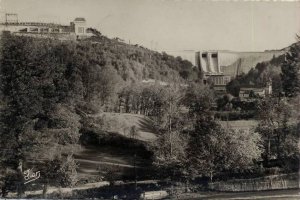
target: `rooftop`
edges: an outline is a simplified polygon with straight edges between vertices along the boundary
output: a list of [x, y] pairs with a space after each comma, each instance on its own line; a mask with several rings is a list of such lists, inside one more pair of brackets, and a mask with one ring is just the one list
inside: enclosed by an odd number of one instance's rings
[[79, 22], [85, 22], [86, 21], [85, 18], [79, 17], [77, 19], [76, 17], [74, 21]]
[[255, 88], [249, 89], [251, 88], [244, 89], [246, 88], [241, 88], [240, 90], [240, 94], [250, 94], [251, 91], [256, 92], [263, 92], [266, 91], [262, 88]]

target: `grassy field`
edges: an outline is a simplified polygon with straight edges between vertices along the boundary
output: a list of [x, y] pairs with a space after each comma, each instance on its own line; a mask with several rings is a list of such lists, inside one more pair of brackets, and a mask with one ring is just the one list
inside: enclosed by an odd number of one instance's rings
[[[124, 176], [133, 175], [135, 166], [137, 169], [138, 173], [143, 173], [143, 171], [151, 166], [151, 161], [147, 156], [141, 155], [143, 151], [137, 147], [129, 145], [128, 146], [120, 145], [120, 146], [116, 143], [111, 144], [109, 143], [104, 145], [96, 144], [93, 145], [89, 144], [85, 144], [74, 156], [79, 166], [78, 172], [81, 180], [90, 177], [94, 177], [99, 176], [100, 172], [109, 169], [117, 169], [116, 172], [119, 176], [126, 175]], [[137, 133], [135, 137], [136, 140], [146, 144], [151, 143], [157, 138], [158, 131], [156, 129], [152, 120], [142, 115], [122, 113], [109, 113], [105, 112], [100, 114], [89, 116], [102, 123], [101, 127], [109, 134], [111, 134], [112, 138], [115, 136], [122, 138], [131, 138], [130, 131], [134, 125]], [[133, 157], [135, 153], [137, 157]]]
[[248, 130], [253, 130], [257, 127], [258, 123], [258, 121], [256, 120], [236, 120], [232, 121], [219, 121], [219, 122], [223, 128], [226, 128], [238, 130], [245, 130], [250, 131]]
[[130, 132], [132, 127], [135, 126], [135, 127], [137, 131], [136, 139], [147, 142], [151, 142], [155, 140], [157, 137], [158, 131], [155, 127], [153, 121], [147, 117], [143, 115], [134, 114], [122, 113], [111, 113], [106, 112], [96, 115], [94, 115], [95, 118], [102, 119], [103, 121], [103, 129], [108, 132], [111, 132], [119, 134], [126, 137], [131, 137]]
[[116, 173], [117, 177], [121, 178], [123, 176], [131, 176], [134, 172], [134, 167], [136, 167], [138, 171], [143, 171], [144, 168], [151, 166], [151, 159], [146, 159], [138, 155], [134, 159], [134, 152], [130, 150], [125, 149], [116, 147], [104, 146], [105, 147], [97, 146], [84, 146], [81, 151], [77, 152], [74, 156], [78, 164], [78, 169], [77, 171], [81, 180], [84, 180], [92, 177], [96, 178], [102, 173], [108, 170], [112, 170]]

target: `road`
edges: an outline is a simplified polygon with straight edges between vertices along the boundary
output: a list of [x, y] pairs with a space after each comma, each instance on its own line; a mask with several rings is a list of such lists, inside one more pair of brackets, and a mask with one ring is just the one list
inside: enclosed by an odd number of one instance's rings
[[300, 198], [300, 189], [292, 189], [288, 190], [278, 190], [268, 191], [248, 192], [228, 193], [212, 193], [214, 192], [208, 193], [192, 194], [187, 196], [183, 196], [179, 198], [181, 199], [192, 200], [199, 200], [197, 199], [206, 200], [211, 200], [215, 199], [222, 200], [248, 200], [252, 199], [267, 200], [275, 199], [276, 200], [299, 200]]

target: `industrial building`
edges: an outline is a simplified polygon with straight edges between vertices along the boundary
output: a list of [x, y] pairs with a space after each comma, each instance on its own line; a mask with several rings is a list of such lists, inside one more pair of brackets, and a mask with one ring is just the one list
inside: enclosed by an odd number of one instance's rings
[[243, 99], [254, 97], [265, 97], [271, 95], [272, 95], [272, 80], [270, 79], [266, 84], [266, 86], [264, 87], [245, 86], [244, 86], [240, 88], [239, 96], [242, 100]]
[[232, 79], [244, 73], [248, 73], [249, 70], [257, 65], [257, 63], [263, 62], [271, 60], [274, 56], [278, 56], [283, 54], [286, 52], [283, 50], [278, 50], [259, 52], [238, 52], [223, 50], [218, 50], [214, 51], [201, 51], [195, 52], [195, 66], [201, 71], [204, 76], [204, 82], [208, 81], [219, 87], [215, 88], [220, 88], [228, 83]]
[[231, 80], [232, 76], [228, 75], [225, 75], [222, 70], [223, 66], [220, 65], [220, 63], [219, 52], [215, 51], [206, 51], [204, 52], [196, 52], [195, 57], [195, 64], [200, 70], [203, 73], [204, 77], [204, 82], [208, 82], [207, 81], [211, 82], [216, 86], [225, 86]]
[[83, 18], [77, 18], [68, 25], [64, 25], [52, 23], [30, 22], [20, 22], [18, 19], [18, 14], [6, 13], [5, 16], [5, 21], [0, 23], [0, 32], [7, 31], [17, 35], [25, 35], [37, 37], [55, 37], [59, 39], [79, 39], [89, 37], [94, 34], [88, 31], [86, 20]]

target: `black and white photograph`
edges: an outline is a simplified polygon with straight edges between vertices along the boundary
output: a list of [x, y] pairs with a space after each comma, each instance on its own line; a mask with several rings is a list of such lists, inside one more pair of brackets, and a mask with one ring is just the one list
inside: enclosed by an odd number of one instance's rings
[[0, 199], [49, 199], [168, 200], [300, 200], [300, 1], [242, 0], [0, 0]]

